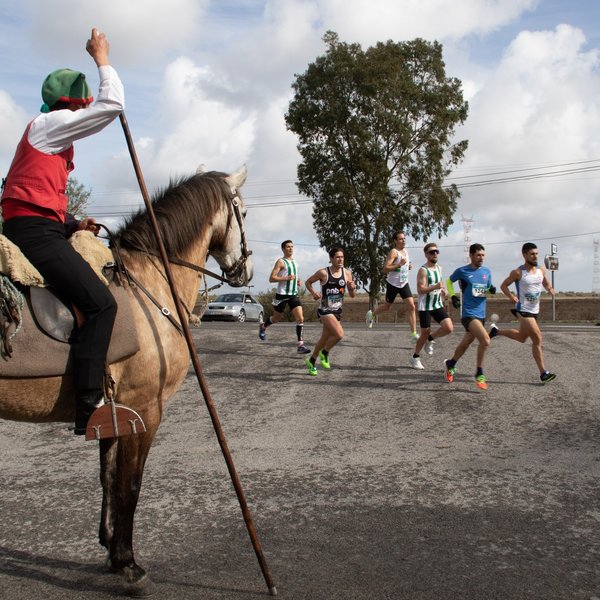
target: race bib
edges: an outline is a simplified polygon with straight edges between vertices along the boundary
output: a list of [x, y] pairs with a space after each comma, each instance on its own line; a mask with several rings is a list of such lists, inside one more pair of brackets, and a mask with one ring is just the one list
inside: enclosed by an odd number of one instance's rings
[[472, 285], [472, 296], [480, 298], [481, 297], [485, 297], [486, 295], [487, 289], [487, 285], [484, 284], [474, 283]]
[[540, 292], [536, 292], [538, 293], [531, 293], [525, 294], [525, 300], [529, 303], [536, 304], [540, 296]]
[[342, 307], [343, 300], [343, 296], [340, 294], [332, 294], [327, 296], [327, 308], [332, 309], [330, 310], [335, 310]]

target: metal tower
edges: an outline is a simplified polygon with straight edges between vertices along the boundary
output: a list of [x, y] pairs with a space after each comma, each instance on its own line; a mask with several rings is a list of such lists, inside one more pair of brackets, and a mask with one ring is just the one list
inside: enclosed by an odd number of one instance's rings
[[463, 223], [464, 235], [464, 259], [466, 264], [470, 261], [469, 254], [469, 248], [471, 244], [471, 232], [474, 221], [473, 217], [467, 218], [463, 214], [461, 221]]
[[593, 240], [594, 253], [593, 254], [593, 266], [592, 289], [592, 294], [596, 295], [600, 295], [600, 240]]

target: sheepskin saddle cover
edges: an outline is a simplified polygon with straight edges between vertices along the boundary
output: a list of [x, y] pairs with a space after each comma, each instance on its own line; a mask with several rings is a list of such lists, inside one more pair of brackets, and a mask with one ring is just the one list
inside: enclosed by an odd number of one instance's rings
[[[10, 340], [10, 357], [5, 351], [0, 354], [0, 377], [22, 377], [55, 376], [72, 373], [71, 347], [68, 342], [75, 327], [74, 314], [45, 285], [43, 278], [17, 247], [4, 236], [0, 235], [0, 271], [17, 284], [24, 297], [18, 323], [13, 329]], [[138, 351], [139, 345], [131, 305], [131, 290], [108, 280], [104, 267], [113, 260], [111, 251], [90, 232], [78, 232], [70, 238], [72, 245], [88, 262], [101, 279], [108, 285], [119, 306], [108, 353], [108, 362], [113, 363]]]

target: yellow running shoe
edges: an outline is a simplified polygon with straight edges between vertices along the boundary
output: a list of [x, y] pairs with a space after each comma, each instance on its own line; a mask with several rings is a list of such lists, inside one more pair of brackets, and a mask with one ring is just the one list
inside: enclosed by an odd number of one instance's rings
[[311, 362], [310, 358], [306, 358], [305, 363], [308, 369], [308, 371], [309, 375], [313, 376], [317, 376], [317, 370], [315, 365]]

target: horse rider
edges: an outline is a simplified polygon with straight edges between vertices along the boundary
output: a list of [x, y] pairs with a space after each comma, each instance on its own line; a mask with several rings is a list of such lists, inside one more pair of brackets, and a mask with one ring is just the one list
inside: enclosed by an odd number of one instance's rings
[[122, 83], [109, 61], [109, 43], [105, 35], [94, 28], [85, 46], [98, 68], [100, 84], [95, 103], [84, 74], [70, 69], [59, 69], [49, 74], [42, 85], [42, 112], [27, 125], [3, 185], [1, 201], [4, 235], [17, 245], [62, 300], [75, 306], [83, 316], [83, 323], [79, 324], [71, 339], [76, 393], [75, 435], [84, 435], [89, 418], [95, 409], [104, 403], [103, 387], [105, 363], [117, 309], [114, 297], [88, 264], [68, 243], [67, 238], [77, 230], [89, 230], [97, 234], [99, 229], [93, 217], [79, 221], [67, 213], [67, 198], [65, 192], [69, 175], [73, 169], [74, 141], [97, 133], [118, 117], [124, 109], [124, 92]]

